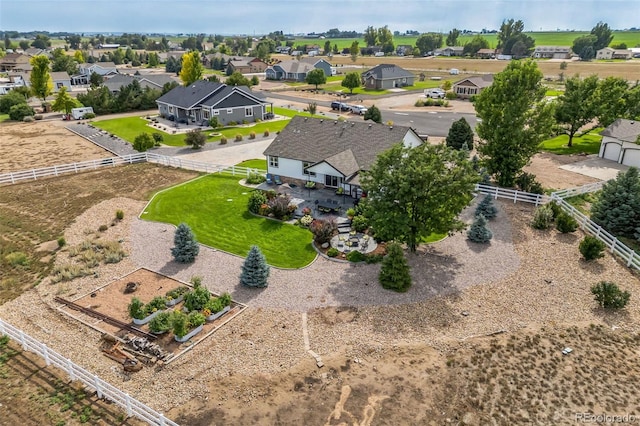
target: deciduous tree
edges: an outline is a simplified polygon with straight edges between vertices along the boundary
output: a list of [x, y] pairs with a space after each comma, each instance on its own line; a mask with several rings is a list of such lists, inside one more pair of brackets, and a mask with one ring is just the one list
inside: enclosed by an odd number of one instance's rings
[[[607, 77], [599, 82], [596, 95], [597, 112], [596, 117], [600, 126], [607, 127], [619, 118], [627, 117], [632, 119], [627, 113], [630, 107], [633, 109], [637, 108], [632, 99], [630, 99], [628, 94], [629, 88], [628, 82], [624, 79], [619, 77]], [[629, 99], [631, 103], [625, 102]]]
[[569, 138], [567, 146], [571, 147], [573, 138], [580, 128], [591, 122], [597, 114], [596, 94], [598, 86], [598, 75], [593, 75], [582, 80], [579, 76], [572, 77], [566, 80], [564, 93], [558, 97], [555, 112], [556, 121], [563, 126]]
[[381, 123], [382, 121], [381, 113], [379, 109], [374, 105], [373, 105], [369, 108], [368, 108], [363, 117], [365, 121], [367, 120], [371, 120], [377, 123]]
[[185, 144], [190, 146], [194, 149], [198, 149], [205, 145], [206, 141], [206, 135], [198, 130], [195, 129], [188, 132], [184, 139]]
[[48, 96], [52, 93], [53, 85], [49, 72], [50, 62], [49, 58], [44, 55], [38, 55], [31, 58], [30, 63], [33, 67], [31, 73], [31, 86], [33, 95], [45, 101], [47, 96]]
[[229, 85], [230, 86], [251, 86], [251, 81], [241, 73], [239, 71], [235, 71], [225, 80], [225, 84]]
[[426, 33], [419, 36], [416, 41], [416, 46], [424, 56], [427, 52], [431, 52], [441, 47], [443, 43], [443, 38], [442, 34], [438, 33]]
[[356, 40], [354, 40], [351, 45], [350, 49], [350, 53], [352, 62], [355, 62], [359, 53], [359, 42]]
[[182, 57], [182, 68], [179, 75], [184, 85], [188, 86], [201, 79], [203, 74], [204, 68], [200, 61], [200, 55], [198, 51], [195, 51], [184, 54]]
[[386, 241], [399, 241], [407, 244], [411, 252], [415, 252], [421, 240], [433, 233], [443, 233], [464, 229], [464, 224], [458, 218], [459, 213], [470, 203], [475, 184], [479, 179], [470, 162], [463, 153], [451, 149], [443, 145], [424, 144], [411, 149], [399, 143], [391, 149], [380, 154], [371, 169], [361, 176], [362, 189], [368, 193], [367, 215], [377, 236]]
[[596, 51], [608, 46], [614, 38], [612, 31], [607, 24], [600, 21], [593, 27], [590, 34], [596, 37], [593, 47]]
[[372, 26], [368, 26], [364, 32], [363, 36], [365, 43], [367, 47], [374, 46], [376, 46], [378, 41], [378, 33], [374, 27]]
[[341, 86], [349, 89], [351, 94], [353, 93], [353, 89], [360, 87], [361, 81], [359, 73], [355, 72], [350, 72], [352, 73], [348, 73], [342, 81]]
[[479, 35], [475, 35], [472, 40], [465, 44], [463, 50], [463, 54], [476, 55], [480, 49], [485, 49], [489, 48], [489, 42], [483, 37]]
[[458, 44], [458, 38], [460, 35], [460, 30], [453, 28], [454, 29], [450, 30], [447, 36], [446, 41], [446, 45], [449, 46], [457, 46]]
[[324, 71], [320, 68], [315, 68], [307, 73], [305, 80], [306, 83], [315, 85], [315, 90], [318, 91], [318, 86], [326, 83], [327, 79]]
[[597, 37], [593, 35], [584, 35], [574, 39], [572, 47], [573, 52], [580, 56], [581, 60], [585, 61], [589, 61], [594, 58], [596, 54], [595, 45], [597, 41]]
[[512, 187], [518, 174], [536, 152], [541, 141], [549, 136], [552, 123], [552, 106], [544, 101], [546, 91], [541, 82], [543, 77], [535, 62], [531, 60], [524, 61], [511, 61], [504, 70], [495, 76], [493, 84], [482, 92], [476, 99], [475, 105], [478, 116], [483, 120], [475, 127], [479, 137], [485, 141], [479, 145], [478, 151], [482, 154], [488, 172], [495, 176], [499, 186]]
[[72, 109], [81, 106], [80, 102], [73, 98], [69, 94], [66, 87], [62, 87], [59, 91], [54, 102], [52, 106], [52, 111], [63, 112], [66, 114], [70, 114]]

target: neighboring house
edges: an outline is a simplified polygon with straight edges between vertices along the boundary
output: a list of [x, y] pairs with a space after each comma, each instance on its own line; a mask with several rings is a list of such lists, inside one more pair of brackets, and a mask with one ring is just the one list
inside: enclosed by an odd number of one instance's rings
[[627, 166], [640, 167], [640, 146], [638, 143], [640, 140], [640, 122], [632, 120], [622, 119], [618, 119], [599, 134], [603, 136], [600, 148], [599, 157], [614, 161]]
[[20, 87], [24, 87], [29, 85], [28, 75], [20, 73], [12, 73], [7, 74], [9, 75], [5, 78], [0, 78], [0, 95], [3, 95], [16, 88]]
[[437, 56], [441, 55], [442, 56], [461, 56], [463, 55], [464, 47], [460, 46], [447, 46], [447, 47], [440, 49], [436, 49], [435, 54]]
[[534, 58], [545, 59], [571, 59], [571, 46], [536, 46], [532, 55]]
[[463, 99], [480, 94], [483, 89], [490, 86], [493, 82], [494, 77], [491, 73], [486, 75], [481, 75], [469, 77], [456, 82], [452, 86], [452, 90], [458, 97]]
[[414, 85], [415, 75], [408, 71], [394, 64], [380, 64], [361, 74], [361, 80], [366, 89], [389, 89], [399, 87], [410, 86]]
[[211, 117], [216, 117], [221, 125], [225, 125], [231, 122], [242, 123], [243, 121], [254, 122], [258, 119], [263, 120], [267, 113], [266, 106], [271, 104], [265, 102], [261, 96], [251, 91], [247, 86], [229, 86], [225, 84], [200, 80], [189, 86], [178, 86], [156, 100], [161, 116], [180, 122], [188, 122], [206, 126]]
[[122, 87], [129, 85], [135, 80], [138, 81], [142, 89], [149, 88], [162, 91], [165, 84], [175, 82], [177, 82], [168, 74], [131, 75], [127, 74], [118, 74], [111, 77], [102, 84], [109, 89], [109, 91], [115, 94], [121, 91]]
[[264, 62], [259, 58], [251, 57], [243, 57], [228, 61], [226, 72], [229, 75], [236, 71], [243, 74], [254, 73], [259, 73], [264, 72], [269, 65]]
[[623, 59], [627, 60], [633, 58], [633, 51], [625, 49], [615, 49], [608, 47], [604, 47], [606, 48], [601, 49], [596, 52], [596, 59], [602, 59], [606, 60], [617, 59]]
[[112, 62], [97, 62], [95, 63], [83, 63], [78, 66], [78, 74], [71, 77], [71, 82], [73, 85], [82, 84], [89, 84], [90, 80], [91, 74], [95, 72], [97, 74], [106, 77], [113, 75], [118, 74], [118, 71], [115, 64]]
[[396, 53], [398, 56], [413, 55], [413, 50], [414, 50], [413, 46], [409, 45], [398, 45], [396, 48]]
[[291, 52], [291, 47], [289, 46], [276, 46], [275, 51], [276, 53], [285, 54], [289, 54], [290, 50]]
[[315, 45], [305, 45], [305, 52], [306, 54], [310, 54], [311, 52], [315, 52], [315, 54], [318, 54], [320, 51], [320, 46], [313, 44]]
[[203, 60], [203, 65], [206, 67], [211, 68], [212, 62], [213, 64], [214, 59], [223, 59], [225, 63], [228, 63], [229, 61], [239, 59], [239, 58], [225, 54], [223, 54], [218, 52], [216, 53], [204, 55]]
[[476, 52], [476, 57], [482, 59], [495, 59], [496, 55], [496, 49], [484, 48], [483, 49], [479, 49], [477, 53]]
[[0, 71], [4, 71], [4, 72], [16, 70], [16, 71], [20, 70], [24, 71], [24, 66], [30, 65], [30, 57], [26, 55], [15, 53], [9, 53], [0, 59]]
[[66, 87], [69, 92], [72, 89], [71, 84], [71, 78], [65, 70], [60, 72], [50, 72], [50, 75], [53, 82], [53, 91], [58, 92], [62, 87]]
[[32, 47], [27, 49], [22, 53], [31, 57], [32, 57], [40, 55], [44, 55], [50, 58], [53, 56], [45, 49], [35, 48]]
[[313, 181], [322, 186], [334, 188], [343, 187], [346, 193], [356, 197], [361, 194], [360, 183], [360, 172], [369, 170], [379, 154], [398, 143], [402, 143], [406, 146], [413, 147], [420, 145], [423, 141], [411, 127], [393, 126], [369, 122], [350, 122], [294, 116], [288, 124], [264, 151], [267, 161], [267, 172], [280, 176], [282, 181], [302, 185], [307, 181]]
[[364, 47], [360, 48], [360, 54], [363, 56], [367, 56], [374, 55], [379, 52], [382, 52], [382, 46], [366, 46], [368, 47]]
[[96, 46], [97, 49], [118, 49], [120, 46], [120, 44], [113, 44], [101, 43]]
[[299, 60], [295, 60], [283, 61], [267, 67], [265, 71], [266, 79], [271, 80], [281, 80], [304, 81], [308, 72], [317, 68], [324, 70], [326, 76], [332, 76], [331, 64], [324, 59], [312, 58], [304, 58]]

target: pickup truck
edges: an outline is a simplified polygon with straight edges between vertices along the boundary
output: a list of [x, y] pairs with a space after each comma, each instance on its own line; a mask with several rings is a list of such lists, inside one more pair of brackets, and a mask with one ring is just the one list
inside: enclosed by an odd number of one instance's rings
[[366, 113], [367, 109], [365, 106], [361, 105], [352, 105], [351, 108], [351, 112], [355, 114], [362, 115], [363, 115]]
[[433, 88], [431, 89], [427, 89], [424, 91], [424, 95], [429, 98], [436, 98], [443, 99], [446, 97], [446, 93], [444, 90], [437, 88]]

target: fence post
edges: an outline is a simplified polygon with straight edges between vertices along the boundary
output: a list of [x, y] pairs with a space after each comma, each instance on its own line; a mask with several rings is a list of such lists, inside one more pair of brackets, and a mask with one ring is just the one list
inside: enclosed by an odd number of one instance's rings
[[518, 197], [518, 191], [516, 190], [514, 194], [514, 204], [517, 203]]
[[67, 366], [68, 370], [67, 372], [69, 375], [71, 381], [75, 381], [76, 380], [74, 372], [74, 365], [70, 359], [67, 359]]
[[611, 244], [611, 248], [610, 249], [613, 254], [615, 247], [616, 246], [618, 241], [616, 237], [614, 237]]
[[32, 169], [32, 175], [34, 180], [37, 180], [36, 173], [35, 174], [35, 169]]
[[75, 173], [78, 173], [77, 164], [78, 163], [73, 163], [74, 167], [74, 169]]
[[54, 165], [54, 172], [55, 176], [58, 176], [57, 165]]
[[94, 376], [94, 387], [95, 387], [98, 398], [102, 399], [103, 395], [102, 394], [102, 390], [100, 386], [100, 382], [99, 378], [95, 375]]
[[627, 261], [627, 267], [630, 267], [632, 263], [633, 259], [635, 255], [635, 253], [632, 249], [632, 251], [630, 251]]
[[535, 207], [536, 205], [536, 208], [539, 204], [540, 200], [540, 195], [539, 193], [536, 197]]
[[24, 332], [20, 331], [20, 342], [22, 346], [23, 350], [27, 350], [25, 338]]
[[125, 399], [127, 415], [130, 417], [133, 415], [132, 412], [131, 400], [129, 394], [127, 393], [125, 393]]
[[497, 199], [498, 197], [498, 187], [495, 187], [495, 191], [494, 189], [495, 194], [494, 199]]
[[12, 184], [15, 184], [15, 179], [13, 173], [10, 173], [11, 180]]
[[165, 424], [165, 418], [163, 414], [161, 413], [159, 413], [159, 426], [164, 426]]
[[45, 360], [47, 366], [50, 366], [51, 362], [50, 361], [48, 350], [46, 344], [42, 344], [42, 348], [43, 356]]

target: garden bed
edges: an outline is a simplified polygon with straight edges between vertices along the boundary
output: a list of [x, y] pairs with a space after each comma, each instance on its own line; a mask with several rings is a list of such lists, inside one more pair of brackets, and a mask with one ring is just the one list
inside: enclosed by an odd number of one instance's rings
[[[143, 268], [131, 273], [72, 301], [83, 307], [89, 308], [102, 314], [126, 323], [133, 324], [132, 320], [129, 316], [127, 308], [133, 297], [137, 297], [145, 303], [147, 303], [157, 296], [163, 296], [169, 291], [184, 286], [192, 286], [159, 273]], [[247, 306], [232, 301], [229, 312], [214, 320], [204, 324], [202, 331], [186, 342], [180, 343], [174, 340], [174, 336], [171, 332], [158, 335], [154, 342], [160, 346], [162, 350], [170, 354], [164, 361], [171, 361], [209, 336], [219, 328], [244, 310]], [[117, 327], [92, 318], [66, 307], [62, 307], [61, 311], [68, 315], [101, 332], [123, 338], [128, 332]], [[130, 293], [124, 293], [128, 283], [137, 283], [136, 290]], [[136, 326], [141, 330], [149, 332], [149, 324]], [[167, 307], [167, 309], [181, 309], [183, 303], [181, 302], [173, 306]]]

